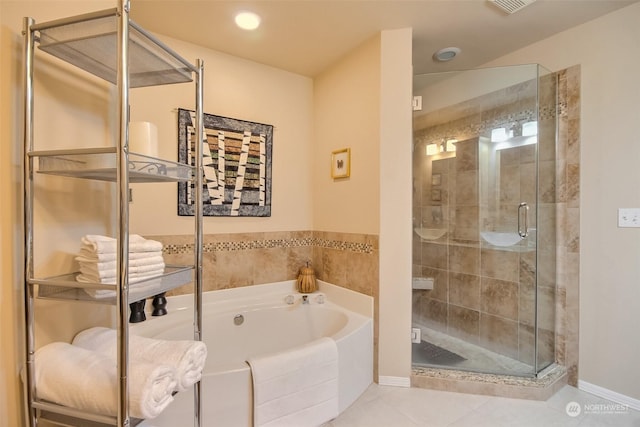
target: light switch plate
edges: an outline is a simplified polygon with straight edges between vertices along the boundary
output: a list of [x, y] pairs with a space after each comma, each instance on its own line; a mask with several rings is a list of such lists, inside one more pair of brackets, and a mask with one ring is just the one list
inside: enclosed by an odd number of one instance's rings
[[640, 228], [640, 208], [618, 208], [618, 227], [628, 228], [633, 227]]

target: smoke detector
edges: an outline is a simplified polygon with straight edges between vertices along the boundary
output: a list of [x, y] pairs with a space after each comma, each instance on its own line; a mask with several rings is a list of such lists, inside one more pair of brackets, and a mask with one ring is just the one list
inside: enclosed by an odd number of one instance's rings
[[512, 14], [522, 9], [535, 1], [536, 0], [487, 0], [487, 1], [500, 9], [508, 14]]

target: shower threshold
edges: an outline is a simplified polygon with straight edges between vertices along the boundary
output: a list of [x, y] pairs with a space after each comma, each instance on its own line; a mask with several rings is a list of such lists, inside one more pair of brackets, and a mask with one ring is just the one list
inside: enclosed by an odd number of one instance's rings
[[[536, 375], [532, 366], [488, 350], [460, 339], [421, 326], [422, 340], [429, 343], [426, 347], [436, 347], [426, 349], [426, 354], [421, 363], [420, 358], [412, 358], [411, 386], [420, 388], [535, 400], [546, 400], [567, 383], [567, 371], [565, 367], [557, 364], [552, 364]], [[422, 363], [430, 357], [430, 361], [436, 360], [449, 362], [440, 364]], [[412, 344], [415, 352], [419, 344]]]

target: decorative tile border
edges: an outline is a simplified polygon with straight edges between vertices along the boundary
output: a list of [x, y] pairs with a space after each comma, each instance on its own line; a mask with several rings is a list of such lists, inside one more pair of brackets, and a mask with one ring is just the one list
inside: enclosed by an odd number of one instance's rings
[[[250, 240], [242, 241], [229, 241], [206, 243], [203, 246], [204, 253], [266, 249], [305, 247], [318, 247], [350, 252], [370, 254], [374, 252], [374, 245], [367, 243], [363, 243], [325, 239], [314, 237], [309, 238], [271, 239]], [[163, 249], [164, 255], [192, 254], [194, 251], [194, 244], [166, 244]]]

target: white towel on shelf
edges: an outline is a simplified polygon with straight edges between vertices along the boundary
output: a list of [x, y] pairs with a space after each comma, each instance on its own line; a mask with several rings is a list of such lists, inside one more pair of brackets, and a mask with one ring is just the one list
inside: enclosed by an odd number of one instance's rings
[[[105, 236], [97, 235], [86, 235], [81, 238], [81, 240], [83, 247], [98, 254], [105, 253], [116, 253], [117, 247], [117, 239]], [[162, 251], [162, 243], [154, 240], [148, 240], [137, 234], [131, 234], [129, 237], [129, 252], [147, 252]]]
[[318, 426], [338, 416], [338, 358], [337, 347], [333, 339], [324, 337], [303, 346], [277, 353], [250, 358], [248, 362], [252, 370], [254, 401], [254, 425], [275, 427], [288, 426], [295, 427]]
[[[117, 273], [115, 262], [103, 263], [88, 263], [80, 262], [79, 266], [80, 272], [89, 277], [93, 277], [102, 280], [110, 278], [115, 278]], [[165, 264], [161, 257], [154, 262], [156, 263], [136, 266], [131, 266], [130, 262], [128, 271], [130, 278], [134, 278], [153, 274], [162, 274], [165, 268]]]
[[[188, 340], [164, 340], [145, 337], [129, 334], [129, 352], [131, 359], [142, 360], [149, 362], [158, 361], [173, 367], [176, 371], [177, 383], [177, 390], [182, 391], [190, 387], [201, 379], [207, 355], [207, 348], [204, 342]], [[102, 327], [94, 327], [78, 333], [73, 340], [73, 344], [85, 348], [96, 351], [115, 358], [117, 350], [116, 343], [116, 330]]]
[[[42, 347], [35, 354], [35, 381], [38, 398], [66, 406], [98, 414], [116, 416], [118, 407], [117, 392], [119, 384], [115, 359], [102, 354], [63, 342], [55, 342]], [[160, 414], [173, 400], [172, 394], [176, 385], [175, 371], [171, 366], [134, 361], [129, 364], [129, 403], [131, 416], [137, 418], [153, 418]]]
[[[86, 247], [81, 247], [76, 260], [86, 262], [101, 262], [99, 263], [114, 262], [117, 260], [117, 253], [96, 253]], [[145, 259], [160, 256], [162, 255], [162, 251], [151, 251], [149, 252], [129, 252], [129, 262], [136, 261], [143, 263]]]
[[[130, 254], [130, 256], [128, 264], [130, 268], [139, 267], [143, 267], [155, 265], [165, 262], [161, 252], [146, 252], [137, 254], [145, 254], [144, 258], [132, 258], [131, 256], [136, 254]], [[91, 258], [79, 255], [74, 258], [82, 266], [90, 266], [98, 270], [105, 270], [116, 269], [117, 265], [116, 259], [105, 261], [99, 260], [97, 257]], [[148, 254], [152, 256], [146, 256]]]

